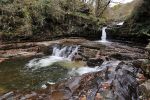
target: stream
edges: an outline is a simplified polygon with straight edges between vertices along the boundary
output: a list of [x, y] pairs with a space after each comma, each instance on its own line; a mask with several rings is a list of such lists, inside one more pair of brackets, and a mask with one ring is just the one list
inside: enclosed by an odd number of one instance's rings
[[[49, 81], [50, 82], [57, 82], [66, 78], [69, 78], [70, 76], [81, 75], [90, 72], [94, 72], [98, 70], [95, 68], [85, 67], [83, 63], [84, 62], [76, 62], [72, 61], [75, 54], [76, 53], [77, 53], [79, 46], [66, 46], [61, 48], [57, 46], [54, 46], [53, 49], [53, 53], [49, 56], [40, 57], [24, 58], [19, 58], [8, 60], [0, 64], [0, 88], [4, 90], [8, 91], [20, 89], [21, 90], [28, 90], [32, 89], [32, 90], [41, 88], [43, 84]], [[10, 67], [11, 65], [11, 69]]]
[[0, 64], [0, 96], [0, 100], [25, 100], [29, 99], [34, 100], [60, 100], [61, 97], [64, 100], [79, 100], [77, 99], [84, 100], [81, 98], [86, 98], [86, 100], [119, 100], [144, 100], [143, 92], [140, 85], [147, 80], [147, 78], [144, 73], [144, 71], [141, 67], [141, 61], [146, 61], [148, 58], [147, 52], [141, 47], [135, 47], [124, 44], [107, 41], [107, 35], [105, 31], [106, 27], [104, 26], [102, 36], [100, 41], [89, 41], [84, 43], [72, 44], [68, 45], [62, 44], [55, 44], [49, 47], [52, 53], [50, 55], [27, 57], [13, 58], [5, 61]]

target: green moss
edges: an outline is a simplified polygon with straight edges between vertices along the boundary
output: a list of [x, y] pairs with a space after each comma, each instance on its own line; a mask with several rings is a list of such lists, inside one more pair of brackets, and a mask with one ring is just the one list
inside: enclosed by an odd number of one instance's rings
[[9, 90], [6, 90], [4, 87], [0, 86], [0, 95], [5, 93]]

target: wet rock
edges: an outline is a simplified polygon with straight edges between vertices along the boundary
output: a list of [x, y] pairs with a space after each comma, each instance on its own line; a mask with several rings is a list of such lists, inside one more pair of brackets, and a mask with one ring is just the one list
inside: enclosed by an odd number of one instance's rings
[[129, 56], [124, 54], [114, 53], [116, 54], [113, 54], [108, 57], [113, 58], [114, 58], [118, 60], [132, 60], [132, 57]]
[[42, 55], [42, 51], [41, 53], [37, 52], [37, 48], [35, 46], [34, 48], [22, 49], [17, 49], [5, 50], [2, 54], [0, 51], [0, 57], [6, 58], [10, 59], [8, 58], [21, 57], [29, 57], [37, 55]]
[[[103, 57], [107, 57], [105, 56], [101, 56], [101, 54], [111, 55], [108, 57], [111, 58], [115, 58], [121, 60], [129, 60], [133, 58], [125, 55], [129, 54], [136, 51], [133, 50], [132, 52], [132, 48], [128, 48], [124, 50], [124, 48], [123, 47], [119, 47], [114, 50], [113, 48], [102, 51], [104, 52], [99, 52], [99, 47], [94, 51], [93, 47], [94, 47], [91, 43], [90, 45], [87, 49], [87, 47], [81, 47], [85, 50], [81, 51], [82, 55], [77, 56], [76, 55], [75, 60], [81, 60], [86, 51], [88, 62], [87, 60], [87, 65], [92, 67], [99, 66], [98, 68], [99, 71], [97, 72], [88, 73], [78, 77], [68, 78], [68, 79], [64, 81], [59, 83], [52, 87], [50, 85], [46, 85], [47, 88], [42, 89], [42, 92], [39, 92], [38, 97], [39, 98], [43, 98], [46, 100], [48, 100], [44, 98], [47, 98], [51, 100], [59, 100], [60, 98], [69, 100], [67, 99], [74, 98], [71, 100], [78, 100], [80, 97], [80, 100], [95, 100], [93, 99], [99, 100], [104, 99], [108, 99], [112, 100], [118, 98], [121, 100], [129, 100], [133, 98], [136, 100], [139, 97], [135, 94], [137, 93], [138, 95], [138, 88], [139, 90], [138, 84], [146, 80], [144, 74], [138, 74], [136, 77], [136, 73], [140, 71], [137, 70], [141, 67], [142, 60], [139, 60], [131, 61], [132, 64], [128, 64], [123, 62], [113, 61], [106, 61], [104, 62]], [[26, 95], [21, 97], [24, 99], [31, 98], [33, 98], [37, 96], [33, 93], [25, 93]], [[125, 56], [121, 53], [114, 53], [115, 50], [117, 51], [124, 52]], [[106, 66], [100, 66], [103, 62], [106, 63]], [[150, 63], [146, 63], [147, 67]], [[135, 54], [139, 54], [137, 52], [137, 50]], [[90, 56], [94, 57], [96, 58], [90, 58], [92, 57]], [[84, 94], [81, 96], [82, 92]], [[113, 95], [115, 97], [112, 99]], [[135, 79], [138, 78], [138, 80]], [[90, 51], [87, 50], [92, 50]], [[128, 62], [130, 61], [125, 61]]]
[[8, 59], [9, 58], [0, 58], [0, 63], [1, 63]]
[[88, 41], [87, 42], [81, 43], [80, 42], [81, 47], [93, 49], [97, 49], [98, 50], [106, 48], [106, 46], [102, 44], [96, 42]]
[[[139, 97], [137, 96], [138, 90], [137, 92], [138, 87], [138, 83], [135, 78], [131, 75], [129, 74], [124, 74], [127, 72], [124, 72], [120, 73], [120, 76], [118, 73], [115, 80], [114, 79], [114, 84], [113, 85], [115, 86], [115, 90], [116, 94], [119, 98], [121, 100], [128, 100], [132, 98], [136, 99]], [[130, 94], [131, 93], [133, 94]]]
[[52, 100], [60, 100], [61, 97], [62, 100], [69, 99], [65, 97], [63, 92], [59, 91], [55, 91], [51, 93], [50, 98]]
[[0, 97], [0, 100], [6, 100], [13, 97], [14, 93], [15, 92], [9, 92]]
[[[115, 63], [115, 64], [108, 61], [108, 62], [105, 67], [101, 71], [90, 73], [85, 74], [81, 76], [69, 78], [66, 80], [62, 82], [55, 84], [53, 88], [49, 86], [45, 89], [41, 91], [43, 92], [38, 92], [39, 94], [33, 93], [35, 92], [30, 93], [26, 93], [26, 95], [25, 96], [21, 96], [23, 100], [29, 99], [34, 100], [33, 98], [41, 98], [45, 100], [60, 100], [60, 98], [64, 100], [101, 100], [105, 99], [116, 100], [130, 100], [133, 98], [136, 100], [139, 98], [137, 94], [139, 94], [139, 82], [135, 78], [144, 79], [144, 74], [142, 74], [138, 73], [137, 78], [135, 74], [137, 70], [136, 68], [132, 68], [132, 66], [126, 65], [126, 63], [120, 61]], [[107, 78], [105, 78], [106, 76], [107, 73]]]
[[34, 43], [14, 43], [10, 44], [4, 44], [0, 45], [0, 50], [4, 50], [17, 49], [21, 49], [19, 48], [24, 49], [32, 47], [35, 47], [37, 45]]
[[81, 77], [74, 77], [70, 79], [69, 79], [65, 85], [67, 87], [71, 90], [69, 91], [73, 93], [80, 85], [80, 83]]
[[103, 98], [101, 94], [99, 93], [97, 93], [95, 99], [96, 100], [103, 100]]
[[140, 85], [141, 97], [142, 99], [149, 100], [150, 96], [150, 79], [146, 81]]
[[89, 60], [88, 58], [87, 64], [90, 68], [91, 67], [99, 66], [104, 62], [103, 59], [97, 58], [99, 59], [95, 58], [90, 58]]
[[83, 59], [81, 55], [77, 54], [78, 55], [75, 55], [73, 60], [76, 61], [81, 61]]
[[82, 54], [83, 55], [88, 58], [95, 58], [95, 56], [98, 50], [88, 48], [84, 48], [84, 50]]
[[94, 100], [96, 94], [98, 90], [98, 88], [93, 86], [93, 88], [88, 90], [87, 95], [87, 99], [85, 100]]
[[143, 61], [139, 60], [135, 60], [133, 61], [132, 62], [133, 66], [134, 66], [138, 68], [140, 68], [142, 65]]
[[86, 95], [82, 95], [79, 99], [80, 100], [87, 100]]
[[96, 59], [101, 58], [101, 52], [99, 50], [95, 56], [95, 58], [98, 58]]
[[89, 59], [89, 57], [88, 56], [83, 54], [84, 53], [79, 52], [77, 53], [83, 58], [81, 59], [85, 61]]
[[25, 100], [30, 99], [38, 95], [36, 94], [38, 93], [33, 92], [30, 94], [28, 94], [22, 97], [20, 100]]
[[139, 73], [137, 73], [136, 78], [137, 76], [137, 81], [140, 83], [144, 82], [146, 79], [146, 78], [143, 74]]

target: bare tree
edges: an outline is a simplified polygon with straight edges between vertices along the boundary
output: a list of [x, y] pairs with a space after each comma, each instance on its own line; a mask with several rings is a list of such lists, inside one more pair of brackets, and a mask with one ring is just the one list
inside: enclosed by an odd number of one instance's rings
[[95, 13], [96, 17], [100, 17], [108, 6], [111, 1], [112, 0], [96, 0], [95, 11]]

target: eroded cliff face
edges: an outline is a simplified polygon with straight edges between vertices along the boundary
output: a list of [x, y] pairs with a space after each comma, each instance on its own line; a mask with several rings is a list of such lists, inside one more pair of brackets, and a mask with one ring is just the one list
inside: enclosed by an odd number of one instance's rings
[[149, 4], [150, 6], [150, 1], [148, 0], [139, 0], [139, 1], [137, 0], [138, 4], [134, 9], [134, 10], [131, 15], [125, 22], [123, 26], [121, 28], [112, 30], [110, 34], [109, 38], [118, 39], [128, 40], [135, 41], [139, 42], [148, 43], [148, 39], [150, 38], [150, 8]]

